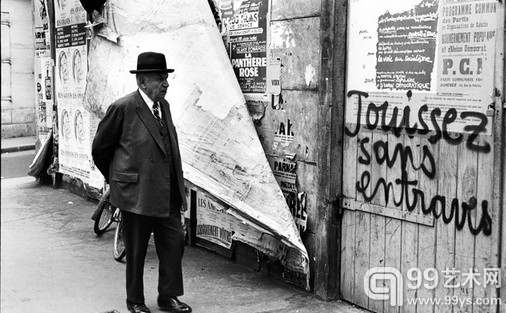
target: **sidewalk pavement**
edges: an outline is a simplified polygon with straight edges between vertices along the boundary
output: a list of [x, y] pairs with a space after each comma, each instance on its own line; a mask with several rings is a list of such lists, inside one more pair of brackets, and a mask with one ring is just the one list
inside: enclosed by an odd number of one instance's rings
[[22, 151], [30, 150], [34, 150], [35, 148], [35, 144], [37, 140], [37, 136], [30, 136], [26, 137], [7, 138], [7, 139], [1, 138], [1, 154], [6, 153]]
[[[74, 194], [65, 189], [55, 189], [51, 186], [41, 185], [30, 176], [1, 180], [1, 292], [1, 312], [17, 313], [56, 312], [91, 313], [113, 312], [126, 313], [124, 280], [125, 276], [125, 263], [117, 263], [112, 256], [112, 247], [115, 225], [111, 226], [111, 230], [100, 236], [94, 235], [91, 217], [97, 203]], [[186, 245], [183, 263], [185, 293], [180, 299], [192, 306], [194, 313], [315, 313], [359, 313], [364, 311], [342, 301], [325, 302], [317, 299], [313, 294], [289, 284], [265, 275], [204, 248]], [[146, 303], [153, 313], [160, 312], [156, 304], [158, 268], [156, 252], [151, 238], [146, 259], [144, 278]]]

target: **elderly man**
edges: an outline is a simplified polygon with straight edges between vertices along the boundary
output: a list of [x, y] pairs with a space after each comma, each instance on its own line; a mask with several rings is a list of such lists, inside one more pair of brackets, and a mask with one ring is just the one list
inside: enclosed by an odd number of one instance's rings
[[92, 146], [92, 155], [96, 165], [110, 185], [110, 202], [122, 210], [123, 230], [126, 253], [126, 281], [127, 307], [131, 313], [151, 312], [145, 304], [143, 280], [144, 263], [149, 240], [152, 232], [154, 234], [155, 246], [159, 261], [158, 304], [161, 310], [178, 313], [191, 313], [191, 308], [176, 297], [183, 295], [183, 282], [181, 261], [184, 248], [184, 238], [181, 220], [182, 211], [186, 209], [186, 201], [182, 168], [177, 135], [172, 121], [169, 104], [164, 98], [168, 87], [167, 75], [175, 70], [167, 68], [165, 56], [159, 53], [145, 52], [138, 56], [137, 69], [129, 72], [136, 74], [138, 90], [123, 97], [111, 104], [99, 125]]

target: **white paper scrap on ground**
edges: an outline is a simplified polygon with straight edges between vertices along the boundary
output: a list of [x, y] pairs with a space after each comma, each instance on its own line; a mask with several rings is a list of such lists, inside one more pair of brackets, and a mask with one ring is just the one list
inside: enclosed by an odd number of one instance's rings
[[[89, 53], [89, 70], [85, 100], [85, 107], [102, 107], [103, 112], [116, 99], [136, 90], [135, 76], [128, 72], [135, 68], [138, 54], [145, 51], [161, 52], [165, 54], [169, 68], [176, 70], [169, 78], [170, 87], [167, 96], [179, 138], [185, 179], [205, 190], [231, 207], [230, 212], [270, 235], [287, 246], [279, 248], [286, 253], [279, 257], [279, 251], [271, 253], [272, 239], [265, 243], [265, 252], [281, 259], [289, 269], [309, 275], [309, 259], [293, 218], [272, 172], [250, 116], [242, 93], [234, 73], [219, 32], [206, 0], [140, 2], [132, 0], [110, 0], [113, 22], [120, 37], [117, 44], [98, 36], [93, 36]], [[263, 243], [259, 242], [257, 248], [262, 249]]]

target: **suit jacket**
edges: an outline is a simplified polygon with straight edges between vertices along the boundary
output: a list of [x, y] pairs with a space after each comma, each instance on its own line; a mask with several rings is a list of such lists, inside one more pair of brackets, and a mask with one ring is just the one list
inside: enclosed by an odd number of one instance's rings
[[[99, 124], [92, 146], [92, 154], [94, 162], [110, 185], [110, 200], [112, 204], [123, 210], [142, 215], [157, 217], [169, 217], [171, 184], [170, 175], [176, 175], [183, 204], [183, 210], [187, 208], [180, 153], [176, 131], [172, 121], [169, 104], [165, 99], [160, 101], [163, 117], [168, 129], [172, 151], [174, 166], [169, 163], [168, 153], [165, 148], [159, 126], [153, 114], [140, 95], [139, 91], [135, 91], [110, 105], [104, 117]], [[170, 172], [175, 170], [175, 174]]]

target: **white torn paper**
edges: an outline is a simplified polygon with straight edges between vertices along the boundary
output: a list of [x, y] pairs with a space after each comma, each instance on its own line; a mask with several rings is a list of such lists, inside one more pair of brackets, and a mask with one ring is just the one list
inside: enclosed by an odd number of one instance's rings
[[168, 67], [176, 69], [169, 77], [169, 91], [166, 97], [170, 104], [173, 118], [178, 134], [185, 179], [205, 190], [229, 206], [231, 213], [263, 230], [267, 237], [271, 236], [284, 244], [300, 257], [294, 257], [290, 269], [309, 274], [308, 255], [283, 195], [274, 177], [257, 134], [207, 1], [203, 0], [172, 1], [142, 2], [131, 0], [113, 0], [112, 4], [116, 29], [120, 35], [119, 43], [115, 44], [98, 36], [92, 38], [89, 55], [90, 72], [88, 78], [85, 100], [88, 106], [99, 105], [105, 110], [108, 105], [118, 98], [136, 89], [135, 76], [128, 71], [135, 68], [138, 54], [147, 50], [165, 53]]

